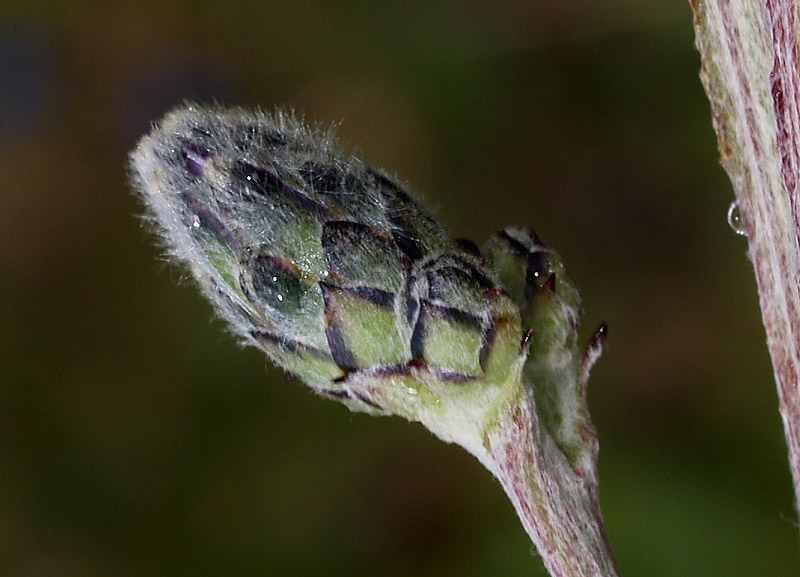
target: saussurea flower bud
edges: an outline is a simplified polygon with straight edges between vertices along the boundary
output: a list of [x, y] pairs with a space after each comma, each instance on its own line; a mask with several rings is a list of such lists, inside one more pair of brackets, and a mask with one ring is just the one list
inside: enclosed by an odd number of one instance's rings
[[419, 421], [444, 440], [460, 443], [503, 480], [504, 463], [498, 462], [499, 431], [514, 407], [524, 403], [535, 421], [525, 427], [554, 440], [562, 459], [585, 479], [593, 481], [596, 441], [585, 403], [585, 379], [602, 343], [595, 338], [593, 353], [579, 354], [575, 340], [580, 307], [577, 292], [565, 275], [560, 260], [529, 231], [509, 228], [492, 237], [480, 252], [471, 243], [455, 242], [395, 178], [339, 151], [331, 131], [307, 128], [290, 113], [208, 108], [190, 104], [170, 112], [131, 153], [132, 178], [171, 256], [186, 266], [217, 312], [246, 343], [262, 348], [273, 361], [323, 395], [341, 401], [353, 410], [376, 414], [392, 414]]

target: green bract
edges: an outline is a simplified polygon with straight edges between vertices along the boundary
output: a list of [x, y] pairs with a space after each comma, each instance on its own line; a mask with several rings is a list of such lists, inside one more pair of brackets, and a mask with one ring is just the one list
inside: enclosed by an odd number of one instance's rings
[[507, 228], [488, 240], [481, 255], [466, 243], [455, 243], [431, 216], [390, 176], [338, 151], [331, 133], [307, 129], [290, 114], [211, 109], [190, 105], [169, 113], [132, 153], [133, 178], [172, 256], [188, 265], [199, 286], [238, 335], [264, 350], [273, 361], [321, 393], [367, 413], [395, 414], [424, 423], [443, 439], [457, 441], [479, 455], [482, 435], [504, 405], [519, 395], [520, 387], [533, 385], [545, 426], [570, 460], [582, 456], [581, 434], [590, 424], [581, 404], [581, 360], [575, 341], [579, 305], [577, 293], [564, 275], [561, 263], [528, 231]]

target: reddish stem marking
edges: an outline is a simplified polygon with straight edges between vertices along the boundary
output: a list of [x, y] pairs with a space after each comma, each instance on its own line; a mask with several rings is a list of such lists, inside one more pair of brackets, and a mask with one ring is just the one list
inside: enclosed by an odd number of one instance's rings
[[[788, 193], [795, 233], [794, 242], [798, 246], [800, 227], [800, 201], [798, 197], [798, 174], [800, 170], [800, 105], [799, 99], [800, 81], [798, 74], [798, 52], [796, 22], [796, 9], [794, 0], [765, 0], [770, 19], [774, 57], [770, 80], [776, 124], [776, 142], [781, 162], [781, 177]], [[775, 370], [781, 389], [781, 410], [787, 430], [787, 437], [797, 439], [800, 422], [798, 391], [800, 387], [800, 375], [797, 367], [791, 356], [786, 355], [781, 358], [775, 357]], [[789, 310], [790, 335], [800, 339], [800, 311]], [[787, 282], [796, 282], [800, 271], [800, 262], [786, 262]], [[800, 492], [800, 464], [796, 459], [793, 465], [796, 489]], [[798, 343], [789, 343], [789, 349]]]
[[798, 87], [800, 83], [798, 76], [797, 58], [798, 54], [795, 5], [793, 0], [767, 0], [767, 9], [770, 15], [774, 55], [773, 68], [770, 75], [771, 89], [777, 124], [777, 144], [781, 160], [781, 175], [789, 195], [795, 229], [800, 231], [800, 215], [797, 186], [800, 163], [800, 108], [798, 98]]

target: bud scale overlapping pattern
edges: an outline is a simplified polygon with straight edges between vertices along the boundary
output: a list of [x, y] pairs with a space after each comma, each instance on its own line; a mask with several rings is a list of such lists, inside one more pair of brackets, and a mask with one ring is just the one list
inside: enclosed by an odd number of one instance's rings
[[[434, 219], [391, 177], [339, 151], [331, 132], [307, 128], [291, 114], [186, 106], [169, 113], [131, 154], [133, 179], [171, 256], [186, 264], [217, 311], [245, 341], [263, 348], [273, 361], [318, 391], [363, 412], [396, 414], [422, 421], [446, 440], [454, 436], [431, 423], [432, 419], [481, 420], [484, 412], [520, 383], [531, 336], [523, 322], [541, 292], [555, 293], [552, 259], [531, 232], [509, 228], [490, 239], [481, 255], [471, 243], [454, 242]], [[577, 295], [562, 277], [567, 296], [566, 309], [577, 312]]]

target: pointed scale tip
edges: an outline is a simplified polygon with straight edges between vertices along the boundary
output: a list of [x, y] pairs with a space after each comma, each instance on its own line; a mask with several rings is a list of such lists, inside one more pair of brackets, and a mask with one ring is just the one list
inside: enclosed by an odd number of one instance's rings
[[530, 238], [533, 243], [534, 246], [543, 247], [545, 247], [544, 243], [542, 242], [540, 237], [539, 236], [534, 230], [530, 229], [529, 232]]
[[586, 357], [595, 356], [599, 356], [606, 342], [608, 335], [608, 325], [604, 320], [594, 333], [587, 344], [585, 354]]
[[556, 277], [555, 273], [551, 273], [543, 285], [541, 290], [543, 290], [550, 293], [555, 294], [556, 290]]
[[534, 331], [533, 327], [528, 327], [524, 332], [520, 345], [521, 351], [525, 351], [530, 345], [531, 340], [533, 336]]
[[608, 334], [608, 326], [606, 322], [602, 322], [589, 341], [585, 349], [581, 365], [581, 371], [578, 384], [578, 390], [581, 397], [585, 398], [588, 379], [591, 369], [602, 353]]
[[601, 347], [605, 342], [608, 336], [608, 326], [607, 322], [603, 321], [595, 332], [590, 341], [591, 344], [597, 342]]

